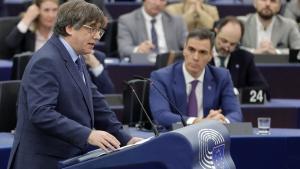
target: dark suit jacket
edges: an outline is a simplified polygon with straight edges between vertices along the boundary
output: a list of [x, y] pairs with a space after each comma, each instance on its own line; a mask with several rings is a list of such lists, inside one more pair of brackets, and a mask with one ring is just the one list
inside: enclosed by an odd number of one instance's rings
[[21, 33], [17, 27], [16, 25], [13, 30], [8, 34], [5, 40], [8, 47], [12, 50], [14, 54], [16, 54], [29, 51], [34, 51], [35, 47], [35, 39], [36, 39], [35, 35], [36, 34], [29, 30], [25, 33], [26, 34]]
[[[221, 68], [217, 68], [210, 65], [207, 65], [205, 69], [206, 71], [204, 76], [203, 91], [203, 110], [204, 116], [207, 116], [211, 108], [212, 109], [217, 109], [221, 108], [223, 110], [222, 113], [232, 122], [237, 122], [242, 121], [242, 116], [240, 106], [236, 96], [234, 95], [233, 91], [233, 87], [229, 72], [226, 70]], [[183, 114], [184, 118], [187, 119], [188, 118], [186, 114], [187, 110], [187, 98], [185, 82], [182, 67], [183, 62], [176, 62], [176, 63], [167, 67], [160, 69], [151, 73], [151, 78], [153, 81], [154, 85], [156, 85], [164, 95], [168, 97], [170, 101], [174, 103]], [[152, 114], [156, 122], [168, 128], [173, 124], [171, 123], [179, 122], [180, 118], [176, 111], [157, 91], [152, 85], [150, 88], [150, 99], [149, 103]]]
[[[35, 42], [36, 36], [33, 32], [29, 30], [24, 34], [22, 33], [15, 27], [6, 38], [6, 42], [13, 52], [15, 54], [30, 51], [34, 52], [35, 48]], [[115, 91], [114, 86], [111, 79], [110, 78], [107, 71], [104, 69], [102, 73], [98, 76], [94, 76], [92, 72], [90, 70], [89, 72], [93, 82], [95, 83], [98, 88], [99, 91], [104, 94], [114, 93]], [[99, 51], [95, 51], [95, 55], [100, 62], [105, 66], [104, 64], [105, 54]]]
[[[230, 72], [233, 83], [236, 88], [255, 87], [262, 87], [267, 93], [268, 96], [269, 94], [269, 86], [266, 81], [265, 79], [259, 70], [256, 66], [254, 62], [254, 55], [247, 51], [242, 49], [238, 49], [233, 52], [232, 52], [228, 63], [227, 68]], [[212, 58], [211, 64], [214, 65], [214, 61]]]
[[84, 73], [86, 84], [84, 82], [75, 64], [66, 49], [55, 34], [49, 41], [38, 51], [32, 57], [27, 66], [24, 73], [20, 90], [18, 108], [18, 118], [15, 136], [9, 163], [9, 167], [15, 166], [15, 168], [46, 169], [50, 169], [57, 168], [57, 162], [86, 152], [88, 147], [87, 140], [90, 133], [93, 128], [107, 131], [111, 133], [124, 145], [129, 141], [130, 137], [122, 130], [122, 126], [117, 119], [115, 115], [109, 108], [107, 103], [91, 81], [86, 68], [84, 68]]

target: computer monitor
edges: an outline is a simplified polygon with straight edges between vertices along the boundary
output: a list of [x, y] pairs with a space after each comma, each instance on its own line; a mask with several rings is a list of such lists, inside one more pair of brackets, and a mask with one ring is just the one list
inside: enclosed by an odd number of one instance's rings
[[289, 62], [294, 63], [300, 63], [300, 51], [299, 53], [300, 49], [290, 49], [289, 56]]

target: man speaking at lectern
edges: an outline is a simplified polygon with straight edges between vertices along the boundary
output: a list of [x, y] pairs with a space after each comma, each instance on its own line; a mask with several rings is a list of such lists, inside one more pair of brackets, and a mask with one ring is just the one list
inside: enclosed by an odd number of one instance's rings
[[[183, 114], [182, 115], [187, 124], [192, 124], [200, 122], [203, 119], [214, 119], [224, 123], [238, 122], [242, 120], [242, 116], [240, 106], [236, 96], [234, 94], [232, 81], [229, 72], [225, 69], [221, 68], [217, 68], [208, 64], [212, 57], [212, 50], [214, 39], [213, 33], [207, 29], [201, 29], [190, 32], [187, 38], [183, 52], [184, 58], [184, 62], [178, 62], [165, 68], [154, 71], [151, 75], [152, 84], [150, 87], [150, 108], [154, 119], [157, 123], [166, 127], [170, 128], [172, 124], [181, 121], [179, 114]], [[163, 95], [169, 98], [164, 100]], [[174, 106], [170, 103], [174, 103]]]
[[114, 114], [108, 107], [107, 103], [97, 89], [92, 83], [81, 55], [90, 54], [94, 46], [104, 33], [103, 28], [105, 24], [104, 16], [101, 10], [97, 7], [82, 0], [72, 0], [62, 5], [59, 10], [53, 36], [49, 40], [42, 48], [35, 53], [28, 64], [24, 73], [20, 90], [18, 108], [18, 120], [8, 168], [17, 169], [56, 169], [58, 161], [67, 159], [84, 153], [89, 150], [90, 145], [96, 146], [106, 150], [111, 149], [116, 149], [121, 145], [132, 144], [140, 140], [139, 138], [131, 137], [124, 132], [122, 126]]

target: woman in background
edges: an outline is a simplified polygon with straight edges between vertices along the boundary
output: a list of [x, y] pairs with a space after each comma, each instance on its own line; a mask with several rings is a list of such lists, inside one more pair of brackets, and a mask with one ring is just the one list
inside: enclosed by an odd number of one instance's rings
[[211, 29], [212, 28], [215, 21], [219, 20], [219, 16], [217, 8], [215, 6], [209, 5], [204, 3], [203, 0], [182, 0], [182, 2], [168, 5], [166, 8], [166, 11], [173, 15], [178, 15], [182, 16], [186, 23], [189, 31], [192, 31], [193, 29], [200, 28], [207, 28]]
[[[15, 54], [26, 52], [32, 52], [36, 51], [42, 47], [52, 35], [52, 30], [54, 25], [56, 21], [57, 13], [59, 6], [59, 0], [35, 0], [27, 9], [21, 20], [18, 24], [10, 33], [6, 38], [6, 42], [7, 44], [13, 52]], [[106, 94], [115, 93], [114, 85], [105, 68], [104, 62], [105, 58], [105, 54], [99, 51], [94, 51], [93, 53], [83, 56], [84, 59], [87, 66], [92, 80], [97, 87], [99, 92]]]
[[14, 51], [13, 53], [15, 54], [30, 51], [36, 51], [43, 46], [46, 41], [51, 37], [52, 33], [52, 29], [55, 22], [58, 9], [59, 5], [59, 0], [35, 0], [32, 5], [29, 6], [18, 24], [10, 33], [6, 38], [6, 42], [9, 48]]

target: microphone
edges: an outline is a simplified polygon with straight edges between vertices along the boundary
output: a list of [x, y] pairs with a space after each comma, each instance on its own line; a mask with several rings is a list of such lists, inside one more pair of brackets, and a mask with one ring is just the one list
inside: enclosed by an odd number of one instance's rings
[[148, 81], [150, 82], [150, 86], [151, 84], [158, 92], [172, 107], [173, 108], [177, 111], [174, 111], [179, 115], [183, 126], [187, 126], [186, 122], [183, 117], [183, 114], [177, 107], [168, 97], [164, 95], [160, 89], [155, 85], [154, 81], [150, 80], [152, 79], [142, 77], [140, 76], [134, 76], [134, 78]]
[[149, 116], [148, 113], [145, 108], [138, 96], [135, 90], [132, 86], [132, 85], [125, 81], [124, 82], [132, 91], [134, 95], [137, 100], [143, 111], [146, 116], [146, 117], [150, 124], [155, 135], [155, 136], [159, 136], [159, 133], [156, 127]]

